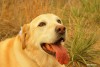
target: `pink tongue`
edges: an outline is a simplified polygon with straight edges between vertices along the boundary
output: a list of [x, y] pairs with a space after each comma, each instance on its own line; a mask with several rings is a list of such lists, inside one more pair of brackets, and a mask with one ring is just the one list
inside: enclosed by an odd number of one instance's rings
[[66, 50], [63, 46], [59, 45], [60, 46], [56, 45], [52, 45], [53, 50], [56, 52], [56, 58], [60, 64], [67, 64], [69, 60], [68, 54]]

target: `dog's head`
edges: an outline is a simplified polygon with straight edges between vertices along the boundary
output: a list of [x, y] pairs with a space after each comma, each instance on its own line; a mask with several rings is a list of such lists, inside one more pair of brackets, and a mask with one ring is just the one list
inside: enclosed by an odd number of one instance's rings
[[21, 38], [26, 40], [23, 40], [24, 43], [27, 42], [26, 45], [24, 44], [26, 47], [27, 49], [27, 46], [31, 45], [32, 48], [32, 46], [35, 47], [40, 50], [55, 57], [56, 57], [56, 58], [59, 62], [59, 63], [63, 64], [68, 63], [69, 58], [68, 57], [67, 52], [66, 54], [66, 49], [64, 48], [62, 44], [65, 40], [66, 30], [66, 28], [62, 23], [61, 19], [57, 16], [53, 14], [45, 14], [41, 15], [37, 17], [29, 24], [24, 25], [22, 29], [22, 33], [24, 38]]

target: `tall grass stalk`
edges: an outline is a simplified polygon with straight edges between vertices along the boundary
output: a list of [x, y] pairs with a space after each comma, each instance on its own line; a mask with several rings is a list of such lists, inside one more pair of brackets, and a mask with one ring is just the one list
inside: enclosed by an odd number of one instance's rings
[[[87, 64], [92, 63], [94, 62], [90, 62], [93, 60], [98, 56], [100, 55], [100, 51], [95, 51], [93, 47], [93, 45], [97, 42], [98, 38], [96, 33], [94, 33], [98, 30], [91, 31], [93, 32], [89, 31], [90, 30], [92, 29], [90, 28], [89, 27], [87, 31], [86, 28], [87, 25], [83, 23], [78, 21], [74, 28], [75, 28], [74, 32], [75, 32], [72, 38], [69, 39], [67, 45], [68, 51], [69, 49], [70, 57], [71, 57], [70, 60], [69, 65], [68, 63], [67, 67], [71, 65], [76, 67], [82, 65], [86, 66]], [[93, 25], [92, 27], [94, 27]]]

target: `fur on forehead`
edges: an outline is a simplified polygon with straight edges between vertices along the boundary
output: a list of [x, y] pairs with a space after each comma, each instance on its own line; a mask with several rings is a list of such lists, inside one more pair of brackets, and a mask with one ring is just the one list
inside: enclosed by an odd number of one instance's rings
[[[49, 13], [47, 14], [42, 14], [38, 16], [31, 21], [30, 26], [36, 26], [37, 26], [38, 22], [46, 21], [44, 20], [48, 18], [49, 20], [51, 18], [52, 19], [56, 19], [54, 18], [62, 20], [59, 18], [59, 17], [54, 14]], [[33, 24], [34, 24], [35, 25], [33, 25]]]

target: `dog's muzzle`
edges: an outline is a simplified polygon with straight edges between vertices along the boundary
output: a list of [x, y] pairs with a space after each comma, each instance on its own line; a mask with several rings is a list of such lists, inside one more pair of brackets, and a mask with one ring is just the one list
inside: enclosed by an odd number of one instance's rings
[[42, 43], [41, 44], [41, 48], [47, 53], [55, 57], [60, 64], [67, 64], [69, 61], [69, 57], [68, 53], [66, 49], [62, 44], [63, 41], [64, 43], [65, 39], [65, 34], [66, 30], [65, 26], [61, 25], [57, 25], [59, 26], [56, 26], [55, 30], [57, 34], [58, 38], [57, 36], [57, 40], [54, 41], [56, 42], [50, 43], [44, 43], [46, 42]]

